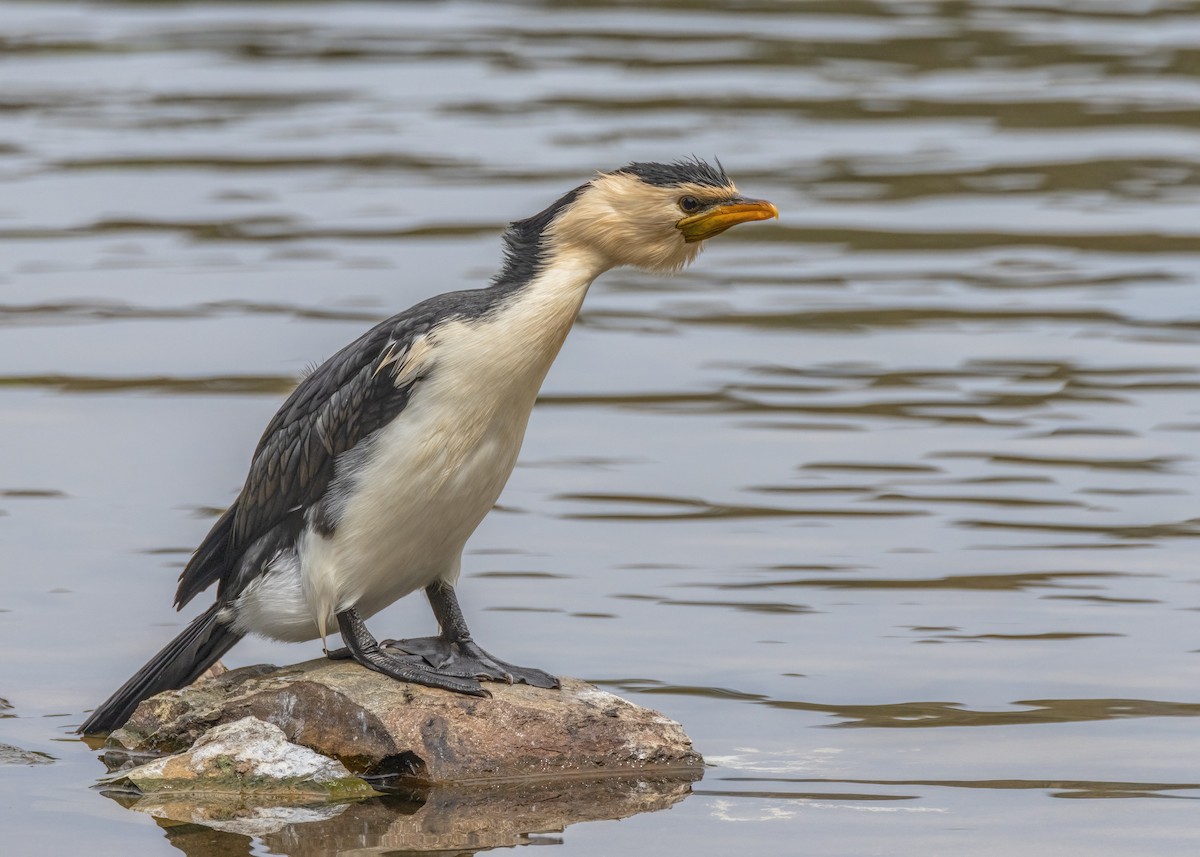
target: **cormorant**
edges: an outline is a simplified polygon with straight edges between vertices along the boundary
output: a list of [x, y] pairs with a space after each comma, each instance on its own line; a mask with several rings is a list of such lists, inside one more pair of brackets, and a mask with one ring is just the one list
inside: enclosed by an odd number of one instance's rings
[[[398, 679], [473, 695], [486, 695], [477, 678], [557, 687], [558, 679], [540, 670], [511, 665], [488, 654], [472, 640], [454, 592], [465, 543], [499, 496], [514, 467], [536, 396], [596, 277], [622, 264], [665, 274], [692, 263], [706, 240], [739, 223], [778, 217], [774, 204], [741, 196], [722, 168], [695, 159], [668, 164], [630, 163], [571, 190], [540, 213], [508, 226], [503, 268], [488, 287], [434, 296], [372, 328], [304, 378], [269, 423], [255, 451], [243, 490], [197, 548], [181, 575], [174, 605], [179, 609], [216, 582], [216, 601], [98, 708], [78, 730], [85, 733], [109, 732], [123, 724], [143, 698], [190, 684], [249, 632], [284, 641], [307, 641], [339, 631], [347, 647], [331, 653]], [[363, 620], [417, 589], [424, 589], [439, 624], [439, 636], [379, 644]]]

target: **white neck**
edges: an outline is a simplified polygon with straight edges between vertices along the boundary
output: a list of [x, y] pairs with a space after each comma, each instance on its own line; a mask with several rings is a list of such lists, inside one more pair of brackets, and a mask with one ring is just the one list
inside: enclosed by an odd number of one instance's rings
[[598, 276], [612, 267], [611, 263], [592, 252], [569, 248], [555, 253], [529, 283], [515, 292], [500, 313], [511, 318], [513, 342], [523, 342], [527, 348], [538, 351], [539, 361], [545, 360], [543, 375], [556, 355], [577, 317], [589, 288]]
[[491, 309], [479, 317], [448, 321], [435, 331], [437, 362], [460, 384], [475, 390], [474, 398], [477, 404], [484, 405], [506, 390], [518, 397], [527, 414], [548, 371], [572, 327], [591, 283], [607, 267], [589, 254], [560, 253], [546, 260], [542, 268], [531, 280], [502, 294]]

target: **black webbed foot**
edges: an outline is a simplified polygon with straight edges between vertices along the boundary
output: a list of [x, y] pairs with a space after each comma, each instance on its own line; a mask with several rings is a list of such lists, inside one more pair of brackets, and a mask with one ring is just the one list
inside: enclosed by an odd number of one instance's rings
[[[476, 696], [491, 696], [480, 685], [478, 681], [468, 675], [457, 675], [432, 668], [425, 659], [417, 655], [395, 653], [384, 651], [366, 628], [361, 618], [353, 608], [337, 613], [340, 631], [346, 643], [350, 657], [368, 668], [399, 680]], [[340, 650], [330, 653], [336, 660], [342, 656]]]
[[536, 668], [520, 667], [495, 658], [480, 647], [472, 639], [452, 640], [443, 636], [398, 640], [385, 640], [380, 645], [384, 650], [421, 658], [431, 668], [442, 675], [465, 676], [509, 683], [523, 683], [542, 688], [556, 688], [561, 685], [556, 677]]
[[542, 688], [557, 688], [561, 685], [556, 677], [539, 669], [517, 666], [495, 658], [474, 642], [461, 611], [453, 585], [438, 583], [427, 586], [425, 591], [440, 627], [440, 634], [436, 636], [384, 642], [383, 646], [388, 650], [419, 657], [431, 668], [441, 674], [461, 677], [466, 676], [510, 683], [523, 683]]

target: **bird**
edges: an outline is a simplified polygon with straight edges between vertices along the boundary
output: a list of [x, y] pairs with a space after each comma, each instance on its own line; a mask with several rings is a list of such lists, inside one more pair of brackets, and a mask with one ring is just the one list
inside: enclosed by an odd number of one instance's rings
[[[560, 681], [545, 671], [504, 662], [479, 647], [470, 634], [455, 589], [467, 540], [498, 499], [516, 463], [537, 394], [596, 277], [622, 265], [666, 275], [694, 262], [705, 241], [740, 223], [779, 218], [772, 202], [742, 196], [722, 167], [694, 157], [667, 163], [637, 162], [596, 175], [559, 198], [538, 214], [508, 225], [501, 269], [486, 287], [433, 296], [371, 328], [304, 377], [268, 424], [257, 445], [242, 489], [194, 552], [179, 578], [174, 607], [181, 609], [215, 583], [216, 600], [93, 712], [77, 730], [85, 734], [109, 733], [126, 722], [142, 699], [192, 683], [248, 633], [291, 643], [321, 639], [327, 657], [349, 659], [394, 679], [475, 696], [488, 696], [479, 679], [554, 688]], [[440, 627], [437, 636], [379, 642], [366, 627], [366, 619], [421, 588]], [[327, 636], [340, 632], [344, 647], [330, 650]]]

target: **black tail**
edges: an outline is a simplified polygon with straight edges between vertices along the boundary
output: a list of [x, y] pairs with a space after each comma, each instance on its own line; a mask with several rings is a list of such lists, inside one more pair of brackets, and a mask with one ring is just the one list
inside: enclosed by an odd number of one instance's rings
[[217, 619], [221, 604], [214, 604], [157, 654], [108, 699], [100, 705], [77, 731], [85, 734], [108, 733], [122, 725], [131, 715], [141, 701], [162, 691], [181, 688], [190, 684], [240, 640], [242, 635], [235, 632], [225, 623]]

